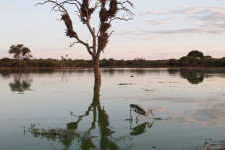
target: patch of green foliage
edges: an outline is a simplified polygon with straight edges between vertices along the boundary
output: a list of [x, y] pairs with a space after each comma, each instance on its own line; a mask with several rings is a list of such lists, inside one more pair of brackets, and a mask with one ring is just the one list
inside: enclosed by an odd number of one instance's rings
[[[184, 56], [179, 59], [159, 60], [149, 60], [138, 58], [137, 58], [133, 60], [115, 60], [111, 58], [107, 59], [104, 59], [100, 60], [100, 67], [144, 67], [142, 68], [149, 67], [225, 67], [225, 57], [219, 58], [221, 59], [215, 58], [210, 57], [212, 56], [204, 56], [202, 52], [196, 51], [190, 51], [187, 56]], [[49, 59], [30, 59], [26, 58], [28, 59], [23, 59], [23, 61], [21, 61], [21, 67], [26, 68], [69, 68], [88, 67], [92, 67], [94, 63], [93, 62], [92, 60], [88, 60], [80, 59], [79, 60], [65, 59], [60, 60], [48, 58]], [[0, 59], [0, 67], [19, 67], [19, 62], [15, 59], [4, 58]]]

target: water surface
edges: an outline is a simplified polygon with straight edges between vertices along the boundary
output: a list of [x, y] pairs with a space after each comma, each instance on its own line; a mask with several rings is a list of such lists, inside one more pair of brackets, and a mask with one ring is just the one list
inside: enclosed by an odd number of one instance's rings
[[[20, 73], [16, 71], [0, 70], [0, 89], [1, 93], [0, 104], [0, 149], [15, 150], [27, 150], [84, 149], [145, 149], [174, 150], [205, 149], [209, 147], [212, 149], [217, 149], [225, 145], [225, 69], [139, 69], [134, 68], [130, 69], [102, 69], [102, 81], [100, 86], [94, 83], [93, 71], [89, 69], [61, 70], [34, 70], [32, 71], [24, 70]], [[158, 120], [155, 120], [151, 117], [139, 117], [138, 121], [135, 120], [136, 114], [132, 112], [133, 121], [129, 120], [130, 114], [129, 103], [140, 104], [146, 108], [152, 110]], [[69, 136], [64, 136], [65, 132]]]

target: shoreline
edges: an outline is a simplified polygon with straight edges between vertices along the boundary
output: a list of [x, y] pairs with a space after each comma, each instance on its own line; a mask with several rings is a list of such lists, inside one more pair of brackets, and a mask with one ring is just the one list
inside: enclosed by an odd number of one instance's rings
[[[106, 68], [113, 69], [118, 69], [122, 68], [120, 69], [130, 68], [130, 69], [134, 68], [138, 68], [142, 69], [149, 68], [149, 69], [151, 68], [155, 69], [159, 68], [158, 69], [162, 68], [167, 69], [165, 68], [172, 69], [225, 69], [225, 67], [211, 67], [197, 66], [183, 67], [185, 66], [179, 67], [140, 67], [136, 66], [138, 67], [122, 66], [111, 66], [109, 67], [100, 67], [100, 69], [108, 69]], [[65, 70], [80, 69], [94, 69], [91, 67], [23, 67], [25, 68], [21, 67], [22, 68], [14, 67], [0, 67], [0, 70], [21, 70], [19, 69], [24, 70], [63, 70], [67, 69]]]

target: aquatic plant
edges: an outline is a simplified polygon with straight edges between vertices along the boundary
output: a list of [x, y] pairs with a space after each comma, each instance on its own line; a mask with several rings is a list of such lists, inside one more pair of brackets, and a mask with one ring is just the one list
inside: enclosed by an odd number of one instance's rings
[[28, 128], [27, 132], [31, 133], [34, 137], [39, 137], [43, 138], [52, 139], [57, 140], [55, 139], [61, 140], [79, 138], [81, 137], [86, 138], [91, 138], [90, 135], [90, 134], [84, 132], [80, 132], [72, 129], [62, 128], [51, 128], [47, 129], [43, 128], [38, 128], [38, 125], [36, 124], [30, 124], [32, 125]]

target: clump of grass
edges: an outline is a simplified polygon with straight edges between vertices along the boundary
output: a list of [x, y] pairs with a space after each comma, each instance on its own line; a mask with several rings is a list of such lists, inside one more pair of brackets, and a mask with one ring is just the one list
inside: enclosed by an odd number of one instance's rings
[[30, 125], [32, 126], [28, 128], [28, 132], [30, 132], [34, 137], [38, 137], [50, 139], [62, 139], [60, 140], [65, 139], [73, 139], [77, 137], [79, 138], [80, 137], [85, 137], [89, 138], [91, 136], [86, 133], [83, 133], [72, 129], [56, 128], [52, 128], [46, 129], [42, 128], [38, 128], [37, 125], [33, 124]]

